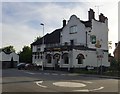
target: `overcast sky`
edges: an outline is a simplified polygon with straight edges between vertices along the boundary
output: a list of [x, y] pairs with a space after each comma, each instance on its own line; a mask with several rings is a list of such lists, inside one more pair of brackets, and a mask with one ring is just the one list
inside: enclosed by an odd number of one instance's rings
[[99, 6], [99, 13], [103, 13], [107, 18], [108, 16], [109, 34], [109, 41], [112, 41], [112, 49], [110, 50], [111, 54], [115, 47], [114, 48], [114, 43], [118, 41], [118, 0], [115, 1], [113, 0], [115, 2], [109, 1], [99, 0], [99, 2], [94, 0], [93, 1], [95, 2], [92, 2], [92, 0], [84, 0], [84, 2], [80, 2], [82, 0], [75, 0], [79, 2], [73, 2], [73, 0], [69, 0], [69, 3], [67, 0], [63, 2], [58, 2], [55, 0], [57, 2], [52, 2], [53, 0], [46, 0], [46, 2], [42, 2], [42, 0], [34, 0], [34, 2], [32, 2], [29, 0], [24, 0], [24, 2], [20, 2], [20, 0], [13, 0], [10, 2], [8, 2], [12, 0], [6, 0], [4, 2], [0, 3], [0, 4], [2, 11], [2, 17], [0, 20], [0, 27], [3, 29], [0, 31], [2, 34], [2, 42], [1, 46], [4, 47], [9, 45], [13, 45], [18, 53], [22, 48], [24, 45], [28, 45], [29, 46], [34, 40], [37, 36], [42, 36], [42, 26], [40, 26], [40, 23], [44, 23], [45, 25], [45, 33], [49, 33], [58, 28], [61, 28], [62, 26], [62, 20], [64, 19], [69, 20], [70, 16], [74, 14], [79, 18], [82, 20], [87, 21], [88, 19], [88, 12], [89, 8], [91, 8], [96, 12], [95, 15], [97, 20], [98, 18], [98, 8], [94, 6]]

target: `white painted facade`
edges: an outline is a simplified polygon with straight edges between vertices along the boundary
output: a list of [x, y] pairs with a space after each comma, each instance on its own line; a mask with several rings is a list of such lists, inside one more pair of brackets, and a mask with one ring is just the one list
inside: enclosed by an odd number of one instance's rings
[[[34, 58], [36, 57], [34, 53], [33, 55], [32, 62], [40, 65], [46, 67], [56, 68], [56, 61], [59, 68], [68, 68], [68, 70], [71, 68], [85, 68], [86, 66], [97, 67], [103, 66], [108, 67], [110, 66], [110, 63], [108, 61], [108, 19], [104, 19], [104, 22], [95, 20], [94, 18], [89, 21], [91, 22], [87, 24], [91, 24], [91, 26], [86, 26], [85, 23], [80, 20], [77, 16], [73, 15], [72, 15], [69, 20], [67, 24], [64, 27], [61, 32], [60, 42], [59, 45], [63, 46], [68, 45], [65, 47], [70, 46], [71, 46], [71, 40], [75, 41], [74, 42], [73, 46], [74, 46], [71, 50], [65, 49], [67, 50], [50, 51], [44, 52], [45, 45], [43, 48], [43, 45], [33, 45], [32, 48], [32, 52], [39, 53], [39, 57], [39, 58]], [[96, 38], [96, 42], [94, 45], [91, 41], [91, 36], [93, 36], [93, 34]], [[51, 58], [51, 63], [48, 63], [48, 59], [46, 57], [49, 53]], [[81, 55], [83, 56], [82, 59], [81, 63], [79, 63], [78, 56]], [[58, 60], [53, 56], [57, 54], [59, 54], [60, 58]], [[64, 53], [68, 53], [67, 54], [64, 59], [64, 56], [63, 58]], [[73, 30], [74, 32], [73, 28], [75, 29], [75, 32], [71, 33], [71, 30]], [[39, 47], [40, 47], [40, 52], [36, 49]], [[65, 61], [66, 56], [68, 56], [68, 60]], [[64, 63], [67, 61], [68, 61], [68, 63]], [[42, 53], [43, 51], [44, 53], [44, 54]], [[42, 58], [40, 58], [41, 57], [42, 55]], [[97, 58], [100, 57], [102, 58]], [[54, 46], [53, 48], [55, 48]]]
[[[73, 14], [70, 18], [70, 19], [65, 27], [64, 26], [62, 33], [61, 31], [62, 35], [61, 42], [63, 44], [66, 42], [70, 43], [70, 40], [75, 40], [75, 42], [78, 46], [78, 44], [82, 44], [85, 45], [85, 41], [86, 41], [85, 37], [86, 29], [83, 23], [80, 22], [79, 18], [78, 18], [74, 15]], [[70, 27], [72, 26], [77, 26], [77, 32], [74, 34], [70, 34]]]
[[[86, 28], [83, 23], [81, 23], [79, 18], [77, 18], [74, 14], [70, 19], [68, 23], [64, 28], [62, 32], [62, 44], [64, 44], [66, 42], [70, 43], [70, 39], [71, 40], [73, 39], [78, 41], [73, 45], [84, 44], [85, 46], [86, 42], [86, 36], [85, 34], [87, 30], [87, 44], [89, 48], [100, 49], [104, 50], [108, 50], [108, 27], [107, 23], [108, 23], [106, 19], [105, 23], [99, 22], [93, 19], [92, 20], [92, 28], [88, 28], [88, 27]], [[97, 53], [96, 51], [80, 50], [73, 50], [73, 55], [72, 59], [73, 61], [71, 62], [74, 62], [71, 67], [83, 67], [90, 66], [97, 67], [98, 65], [98, 68], [101, 64], [108, 67], [109, 65], [110, 67], [110, 65], [108, 61], [108, 52], [103, 52], [103, 57], [102, 59], [98, 59], [97, 57]], [[96, 41], [99, 40], [100, 40], [101, 47], [99, 48], [95, 47], [95, 44], [92, 44], [90, 40], [90, 35], [95, 35], [96, 37]], [[85, 57], [84, 61], [83, 59], [83, 64], [79, 64], [78, 65], [77, 60], [76, 58], [78, 54], [82, 53]], [[71, 34], [70, 33], [69, 27], [76, 25], [78, 28], [78, 29], [77, 33]], [[92, 32], [89, 32], [90, 31]]]
[[0, 61], [11, 61], [11, 58], [13, 58], [13, 61], [17, 61], [19, 64], [19, 55], [17, 55], [17, 54], [13, 52], [9, 54], [4, 53], [6, 52], [1, 51], [0, 54]]
[[1, 51], [0, 54], [0, 66], [1, 64], [0, 68], [5, 68], [16, 67], [19, 62], [19, 55], [18, 55], [15, 53], [14, 52], [7, 54], [5, 52]]
[[[99, 21], [92, 20], [92, 27], [90, 35], [95, 35], [96, 36], [96, 40], [100, 40], [101, 48], [100, 49], [108, 50], [108, 26], [107, 22], [108, 24], [107, 18], [105, 22], [106, 23], [97, 22]], [[94, 44], [93, 46], [90, 41], [89, 43], [89, 47], [92, 48], [96, 48]]]

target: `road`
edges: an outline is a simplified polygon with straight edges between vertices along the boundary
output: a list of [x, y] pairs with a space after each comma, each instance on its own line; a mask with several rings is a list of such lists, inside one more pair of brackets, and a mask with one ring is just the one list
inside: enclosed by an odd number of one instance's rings
[[[114, 92], [118, 92], [118, 80], [116, 79], [101, 78], [97, 77], [89, 77], [81, 76], [77, 74], [59, 71], [51, 71], [47, 70], [43, 71], [42, 70], [34, 71], [23, 70], [11, 69], [4, 69], [2, 72], [2, 92]], [[94, 93], [90, 93], [92, 94]]]

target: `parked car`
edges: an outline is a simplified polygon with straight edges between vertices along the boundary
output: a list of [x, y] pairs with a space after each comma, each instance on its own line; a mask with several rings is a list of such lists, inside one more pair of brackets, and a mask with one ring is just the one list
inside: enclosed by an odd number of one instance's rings
[[20, 69], [18, 70], [25, 69], [25, 67], [26, 63], [21, 63], [17, 64], [17, 68]]
[[34, 66], [32, 64], [28, 63], [25, 65], [25, 70], [29, 70], [33, 69]]
[[32, 63], [33, 67], [34, 65], [34, 70], [39, 70], [39, 66], [35, 63]]
[[38, 64], [32, 63], [27, 63], [25, 66], [25, 70], [36, 70], [38, 68], [37, 65]]

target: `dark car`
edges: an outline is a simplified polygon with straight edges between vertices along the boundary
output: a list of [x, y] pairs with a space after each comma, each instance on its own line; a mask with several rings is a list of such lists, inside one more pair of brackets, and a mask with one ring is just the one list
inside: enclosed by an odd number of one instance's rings
[[38, 64], [32, 63], [27, 63], [25, 66], [25, 70], [36, 70], [38, 68], [37, 65]]
[[19, 63], [17, 66], [17, 67], [19, 70], [24, 69], [25, 69], [25, 67], [26, 63]]
[[32, 70], [34, 66], [32, 64], [28, 63], [25, 65], [25, 70]]

